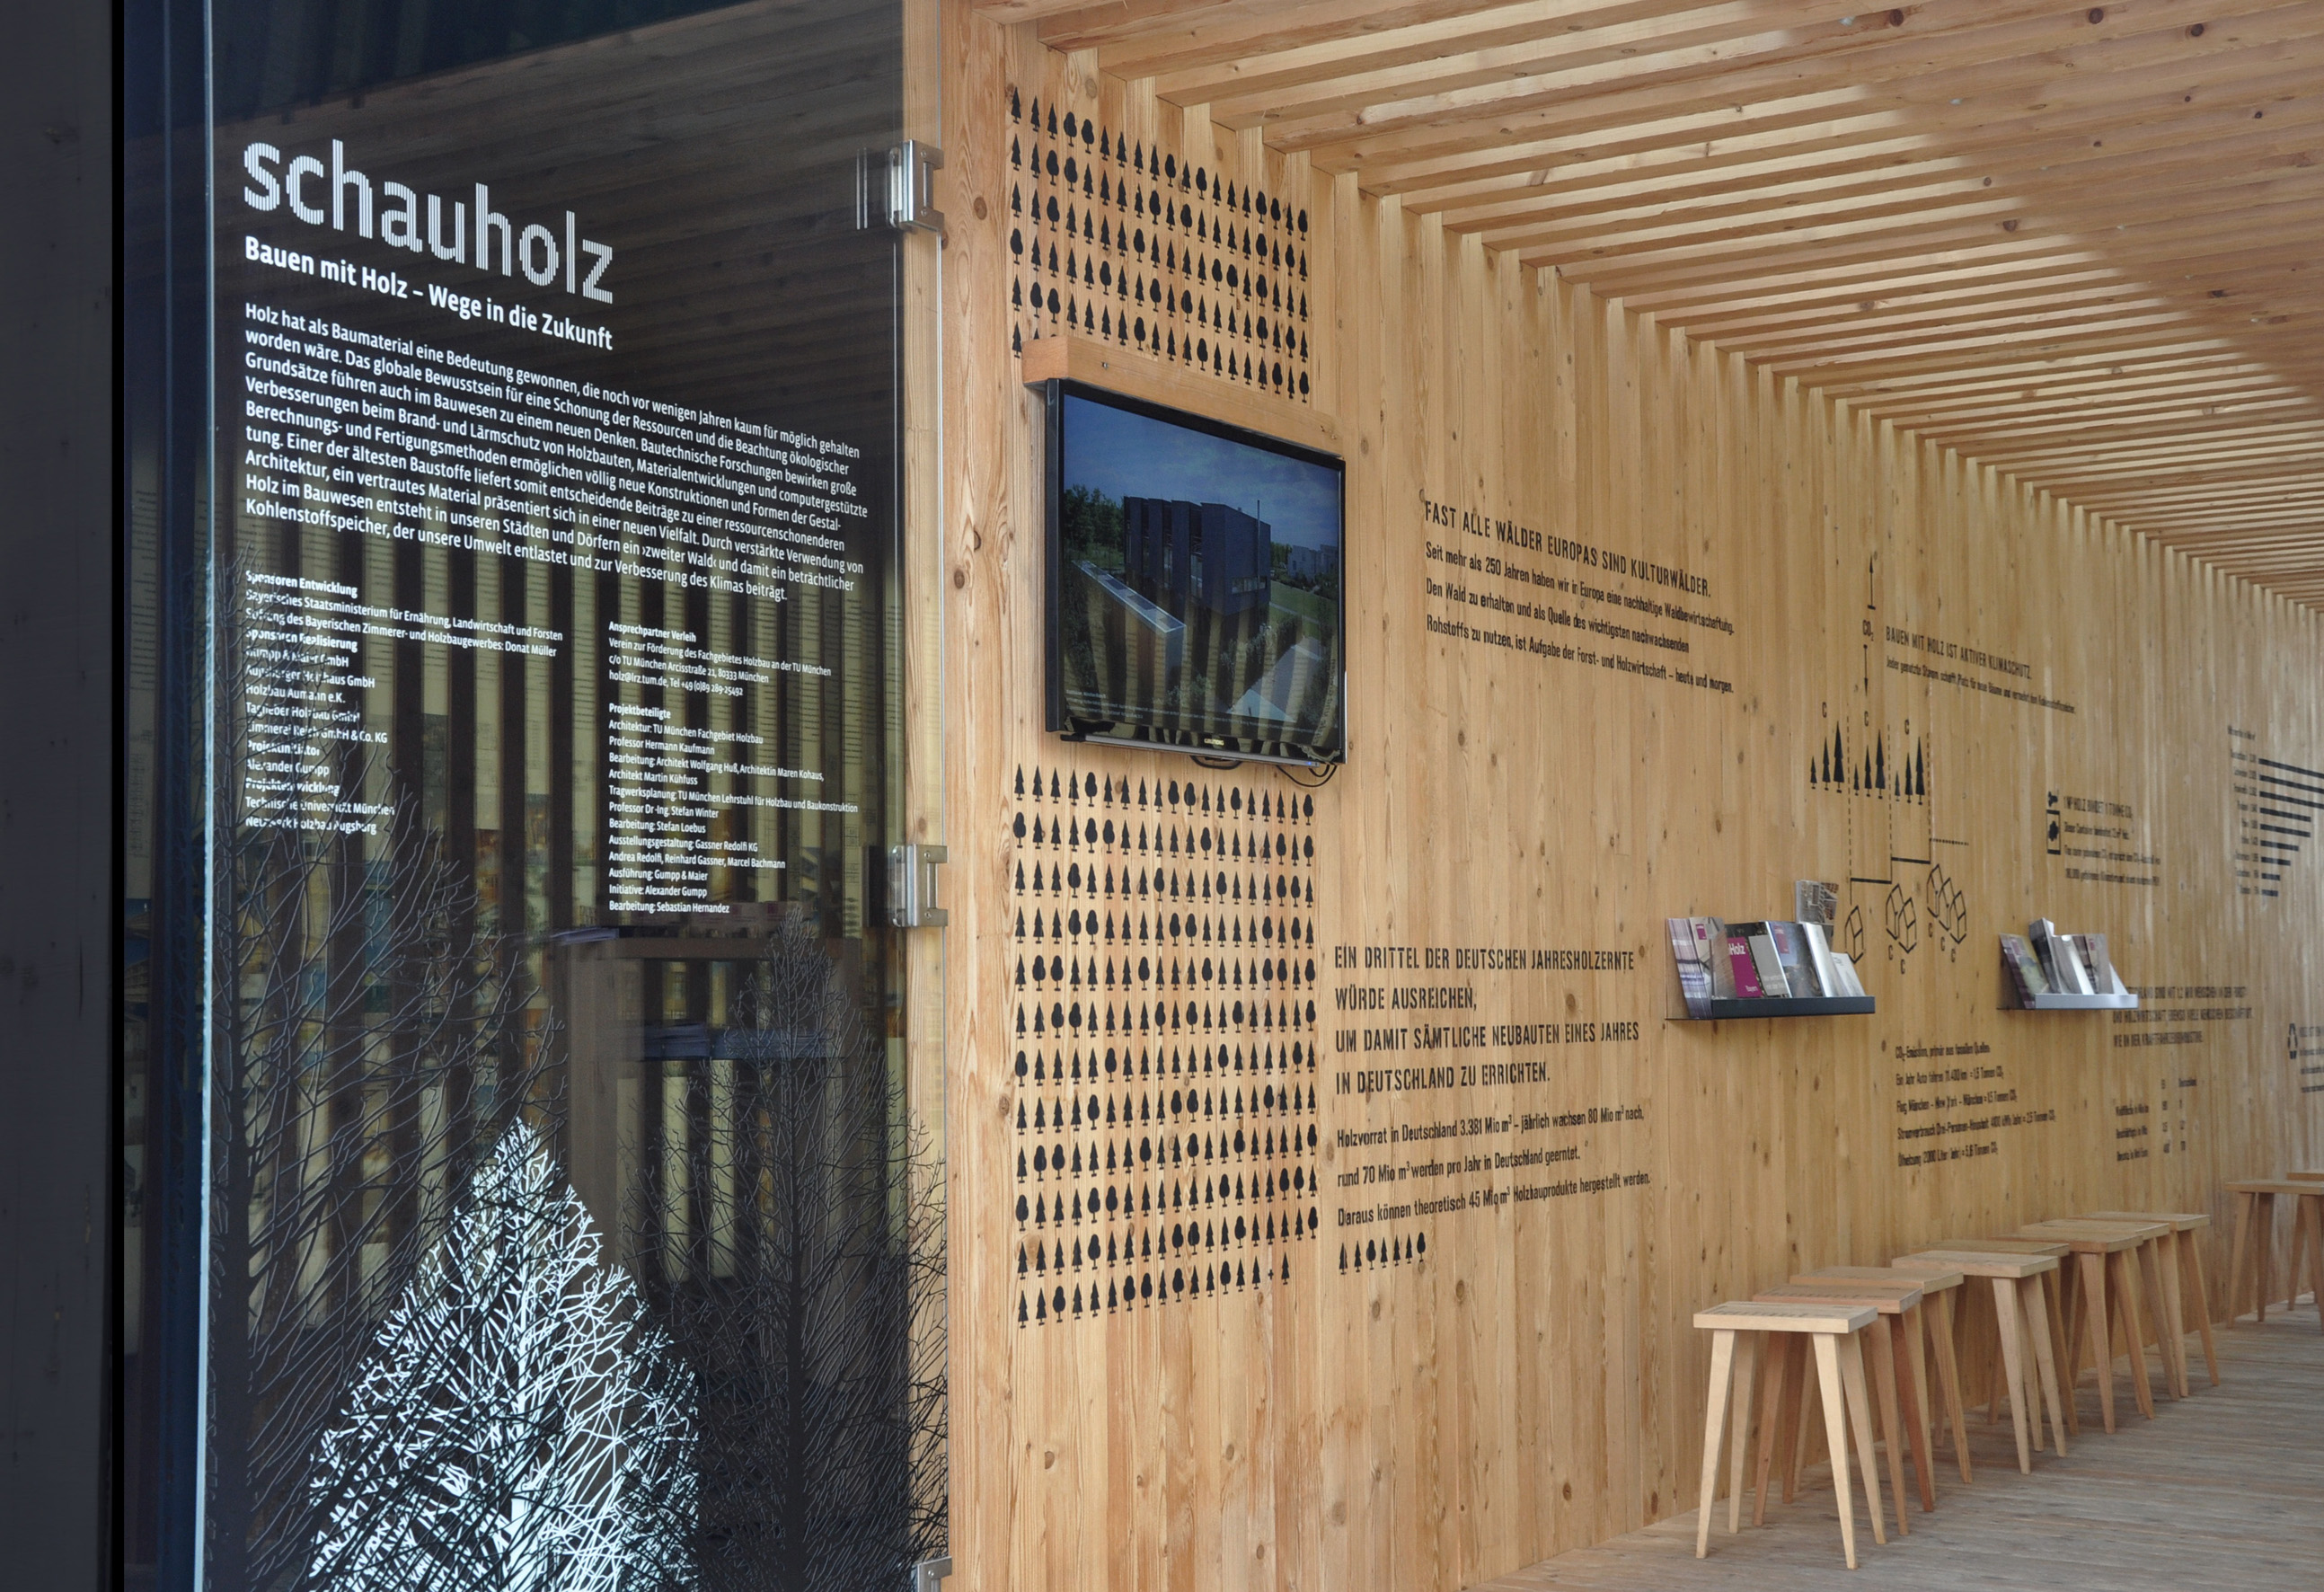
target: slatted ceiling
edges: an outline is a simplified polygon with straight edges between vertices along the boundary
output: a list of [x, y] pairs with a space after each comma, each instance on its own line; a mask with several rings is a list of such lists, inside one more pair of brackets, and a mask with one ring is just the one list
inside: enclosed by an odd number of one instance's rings
[[1514, 5], [1457, 0], [1128, 0], [1102, 5], [990, 0], [981, 8], [1095, 66], [1331, 173], [1353, 172], [1364, 190], [1635, 309], [2302, 602], [2324, 606], [2324, 301], [2312, 285], [2324, 229], [2324, 0], [2061, 4], [2057, 0], [1949, 0], [1857, 12], [1806, 0], [1534, 0]]

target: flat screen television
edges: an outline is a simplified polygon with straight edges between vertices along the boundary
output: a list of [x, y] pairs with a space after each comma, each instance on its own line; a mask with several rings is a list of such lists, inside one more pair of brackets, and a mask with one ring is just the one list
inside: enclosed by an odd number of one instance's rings
[[1331, 764], [1344, 758], [1343, 467], [1339, 458], [1240, 428], [1065, 380], [1047, 382], [1047, 727], [1071, 739], [1133, 745], [1247, 760]]

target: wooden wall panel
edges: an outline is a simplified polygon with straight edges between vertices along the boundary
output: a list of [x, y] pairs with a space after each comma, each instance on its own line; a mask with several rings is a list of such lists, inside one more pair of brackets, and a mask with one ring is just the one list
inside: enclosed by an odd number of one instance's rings
[[[2322, 1037], [2315, 942], [2324, 882], [2310, 840], [2281, 868], [2252, 865], [2246, 755], [2324, 769], [2315, 616], [1864, 415], [1261, 148], [954, 5], [945, 9], [945, 694], [952, 921], [947, 950], [955, 1556], [963, 1588], [1458, 1587], [1689, 1507], [1706, 1357], [1689, 1313], [1813, 1264], [1877, 1262], [1924, 1242], [2103, 1206], [2225, 1209], [2221, 1180], [2324, 1159]], [[1042, 732], [1040, 439], [1009, 310], [1009, 91], [1036, 87], [1311, 211], [1310, 405], [1336, 423], [1347, 464], [1351, 759], [1290, 833], [1314, 839], [1315, 1006], [1320, 1234], [1266, 1249], [1270, 1283], [1100, 1310], [1107, 1262], [1075, 1270], [1089, 1310], [1020, 1325], [1019, 1177], [1017, 1041], [1021, 773], [1102, 781], [1107, 801], [1064, 810], [1120, 817], [1172, 781], [1305, 803], [1281, 774], [1062, 743]], [[1869, 1019], [1684, 1023], [1664, 931], [1668, 915], [1787, 916], [1799, 878], [1840, 884], [1842, 930], [1881, 1008]], [[2038, 914], [2103, 932], [2147, 1006], [2131, 1019], [2004, 1012], [1996, 936]], [[1471, 990], [1474, 1009], [1341, 1012], [1344, 990]], [[1368, 1050], [1367, 1037], [1443, 1021], [1485, 1027], [1484, 1043]], [[1481, 948], [1522, 952], [1520, 969], [1425, 961]], [[1342, 1214], [1459, 1198], [1460, 1206], [1342, 1225]], [[1445, 1124], [1461, 1136], [1363, 1145], [1360, 1135]], [[1522, 601], [1538, 618], [1454, 600], [1455, 588]]]

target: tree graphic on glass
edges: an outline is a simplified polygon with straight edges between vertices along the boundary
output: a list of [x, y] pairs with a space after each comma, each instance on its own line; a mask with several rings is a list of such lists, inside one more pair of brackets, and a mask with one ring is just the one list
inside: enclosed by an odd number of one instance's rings
[[[639, 1147], [644, 1166], [692, 1156], [702, 1174], [674, 1184], [651, 1176], [624, 1197], [626, 1272], [608, 1257], [559, 1166], [566, 1115], [564, 1038], [536, 976], [539, 945], [502, 931], [477, 865], [420, 815], [424, 781], [320, 730], [305, 711], [236, 715], [225, 763], [246, 775], [225, 793], [217, 894], [217, 1150], [210, 1171], [211, 1277], [209, 1584], [230, 1587], [490, 1589], [820, 1588], [878, 1584], [942, 1544], [944, 1525], [943, 1250], [936, 1179], [910, 1157], [883, 1038], [865, 1023], [866, 996], [804, 921], [735, 942], [742, 989], [724, 1033], [732, 1102], [679, 1136]], [[286, 661], [267, 658], [263, 606], [235, 615], [226, 698], [263, 708]], [[270, 821], [250, 794], [265, 777], [330, 809], [315, 828]], [[746, 1194], [719, 1208], [701, 1199], [722, 1157]]]
[[[209, 1582], [224, 1587], [296, 1587], [318, 1537], [310, 1476], [319, 1436], [332, 1422], [392, 1305], [446, 1235], [461, 1188], [520, 1120], [550, 1133], [560, 1117], [555, 1031], [522, 952], [480, 906], [473, 866], [423, 822], [392, 772], [350, 737], [328, 734], [327, 706], [311, 708], [280, 645], [247, 641], [265, 622], [246, 606], [227, 627], [227, 699], [250, 705], [231, 722], [222, 846], [217, 866], [216, 1149], [210, 1173], [210, 1271], [217, 1293], [210, 1344]], [[314, 827], [268, 819], [262, 782], [293, 782], [337, 810]]]
[[537, 1134], [519, 1122], [477, 1172], [467, 1199], [383, 1327], [339, 1423], [323, 1436], [310, 1488], [321, 1525], [309, 1565], [308, 1584], [354, 1592], [458, 1587], [517, 1592], [639, 1592], [693, 1585], [695, 1384], [665, 1334], [647, 1322], [627, 1273], [605, 1266], [586, 1210], [558, 1174]]

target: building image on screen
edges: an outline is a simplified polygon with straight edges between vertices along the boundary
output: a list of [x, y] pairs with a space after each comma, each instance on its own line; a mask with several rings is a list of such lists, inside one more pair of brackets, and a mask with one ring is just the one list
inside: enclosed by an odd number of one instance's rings
[[1317, 761], [1337, 758], [1342, 749], [1342, 470], [1334, 459], [1185, 423], [1068, 390], [1059, 397], [1052, 467], [1056, 488], [1055, 656], [1058, 727], [1067, 733]]

